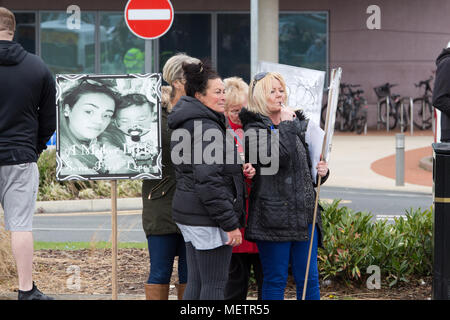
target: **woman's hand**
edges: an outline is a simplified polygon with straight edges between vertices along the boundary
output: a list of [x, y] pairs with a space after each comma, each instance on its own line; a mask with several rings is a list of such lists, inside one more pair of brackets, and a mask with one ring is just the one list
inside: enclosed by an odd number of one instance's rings
[[322, 178], [326, 176], [328, 172], [328, 165], [325, 161], [321, 161], [317, 164], [316, 168], [318, 173]]
[[281, 121], [292, 121], [296, 117], [295, 112], [291, 110], [291, 109], [287, 107], [282, 107], [280, 113], [281, 113], [280, 116]]
[[243, 171], [245, 178], [247, 178], [252, 179], [254, 176], [256, 172], [256, 170], [252, 165], [251, 163], [245, 163], [243, 166]]
[[239, 229], [238, 228], [227, 233], [229, 241], [225, 244], [235, 247], [233, 246], [239, 246], [242, 242], [242, 235]]

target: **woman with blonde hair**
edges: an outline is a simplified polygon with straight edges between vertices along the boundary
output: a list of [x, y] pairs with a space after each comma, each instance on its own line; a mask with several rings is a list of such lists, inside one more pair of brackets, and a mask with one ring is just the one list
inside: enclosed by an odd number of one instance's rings
[[[297, 286], [297, 299], [301, 299], [312, 227], [315, 195], [315, 178], [311, 173], [312, 164], [305, 138], [308, 121], [301, 111], [295, 111], [285, 106], [287, 98], [285, 81], [280, 74], [273, 72], [263, 72], [255, 75], [250, 84], [248, 108], [243, 108], [239, 115], [245, 131], [252, 129], [259, 135], [264, 132], [269, 135], [278, 135], [279, 168], [277, 173], [272, 175], [261, 175], [261, 168], [265, 165], [258, 160], [254, 165], [256, 170], [249, 203], [248, 223], [245, 232], [246, 239], [257, 243], [263, 271], [262, 299], [283, 300], [287, 280], [289, 263]], [[314, 236], [314, 240], [306, 294], [306, 299], [320, 299], [320, 295], [317, 262], [317, 247], [321, 245], [322, 224], [319, 210]], [[324, 183], [329, 173], [327, 163], [320, 161], [316, 168]], [[266, 147], [268, 152], [273, 152], [270, 142]]]
[[[246, 300], [248, 292], [249, 279], [252, 265], [258, 288], [258, 299], [261, 299], [262, 274], [260, 261], [256, 244], [245, 240], [243, 240], [242, 244], [233, 248], [230, 266], [228, 281], [225, 290], [225, 300]], [[244, 134], [239, 116], [241, 109], [247, 105], [248, 85], [240, 77], [232, 77], [224, 80], [225, 90], [225, 105], [224, 112], [227, 128], [233, 130], [234, 139], [239, 153], [243, 156], [243, 142]], [[254, 173], [255, 169], [249, 167], [249, 164], [244, 164], [244, 172], [246, 188], [246, 212], [248, 212], [248, 196], [250, 192], [252, 181], [248, 173]], [[244, 234], [244, 228], [242, 228], [240, 233]]]
[[171, 57], [163, 67], [163, 78], [170, 86], [162, 86], [162, 117], [161, 121], [162, 147], [162, 180], [144, 180], [142, 187], [143, 211], [142, 218], [143, 228], [147, 238], [150, 261], [150, 273], [145, 288], [146, 300], [167, 300], [169, 295], [169, 286], [172, 273], [174, 258], [178, 255], [178, 285], [176, 283], [178, 299], [182, 299], [187, 281], [187, 270], [185, 244], [180, 231], [172, 219], [172, 201], [174, 194], [176, 181], [170, 155], [170, 139], [171, 131], [168, 127], [167, 120], [172, 108], [185, 93], [184, 86], [185, 81], [182, 66], [183, 62], [190, 63], [200, 62], [198, 59], [180, 53]]

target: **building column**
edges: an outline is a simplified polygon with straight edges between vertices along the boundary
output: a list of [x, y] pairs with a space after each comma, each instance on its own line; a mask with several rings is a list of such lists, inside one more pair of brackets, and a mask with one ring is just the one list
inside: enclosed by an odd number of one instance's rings
[[262, 60], [270, 62], [278, 63], [279, 31], [279, 0], [259, 0], [258, 25], [259, 25], [258, 44], [258, 51], [259, 55], [258, 60]]
[[253, 77], [256, 72], [258, 61], [262, 60], [270, 62], [278, 63], [279, 30], [278, 26], [279, 22], [279, 0], [251, 0], [251, 76]]

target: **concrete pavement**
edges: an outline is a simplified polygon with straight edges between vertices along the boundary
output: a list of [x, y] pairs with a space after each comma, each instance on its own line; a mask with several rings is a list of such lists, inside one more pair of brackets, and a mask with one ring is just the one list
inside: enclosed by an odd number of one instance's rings
[[[413, 156], [417, 150], [425, 148], [425, 152], [429, 147], [429, 156], [432, 156], [431, 145], [434, 141], [431, 131], [416, 131], [412, 137], [409, 133], [405, 133], [405, 186], [395, 186], [395, 157], [396, 149], [395, 134], [400, 132], [392, 132], [388, 133], [381, 131], [369, 131], [367, 135], [345, 134], [337, 133], [333, 136], [332, 147], [329, 163], [331, 174], [326, 183], [327, 186], [402, 191], [426, 193], [432, 194], [432, 173], [419, 167], [420, 160]], [[413, 174], [417, 179], [406, 179]], [[381, 168], [378, 163], [382, 164]]]

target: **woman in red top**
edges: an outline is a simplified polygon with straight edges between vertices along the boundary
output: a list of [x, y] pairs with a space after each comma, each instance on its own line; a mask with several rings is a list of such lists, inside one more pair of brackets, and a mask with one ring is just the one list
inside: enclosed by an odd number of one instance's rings
[[[228, 281], [225, 290], [225, 300], [246, 300], [251, 270], [252, 265], [258, 289], [258, 299], [261, 300], [262, 272], [256, 243], [246, 241], [243, 236], [242, 244], [233, 248]], [[248, 86], [241, 78], [235, 77], [224, 79], [226, 96], [225, 115], [227, 123], [227, 128], [232, 129], [234, 137], [239, 153], [243, 156], [243, 145], [244, 134], [239, 116], [242, 107], [247, 105]], [[253, 176], [255, 169], [249, 164], [244, 164], [244, 174], [246, 177], [246, 187], [247, 191], [246, 202], [246, 209], [248, 213], [248, 196], [250, 192], [252, 180], [248, 176]], [[240, 231], [244, 236], [244, 227]]]

